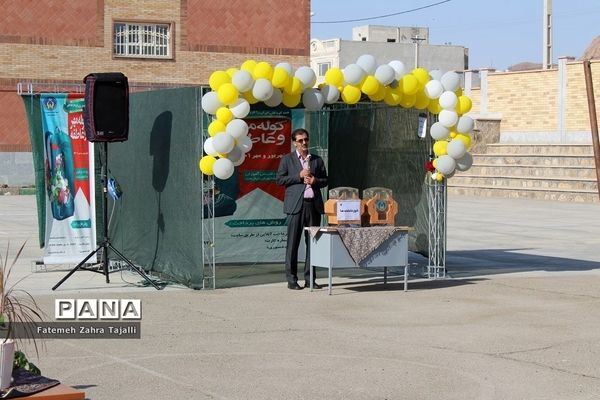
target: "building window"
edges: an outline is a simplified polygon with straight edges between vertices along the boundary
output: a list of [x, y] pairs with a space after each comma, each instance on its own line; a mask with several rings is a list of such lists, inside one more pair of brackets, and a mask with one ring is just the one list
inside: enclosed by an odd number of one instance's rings
[[396, 42], [396, 39], [390, 38], [389, 39], [388, 37], [387, 42], [390, 43]]
[[318, 63], [318, 70], [319, 76], [324, 76], [327, 71], [327, 70], [331, 68], [331, 62], [324, 62], [322, 63]]
[[161, 58], [168, 59], [172, 58], [171, 24], [140, 23], [118, 22], [114, 22], [114, 47], [113, 54], [118, 57], [155, 58]]

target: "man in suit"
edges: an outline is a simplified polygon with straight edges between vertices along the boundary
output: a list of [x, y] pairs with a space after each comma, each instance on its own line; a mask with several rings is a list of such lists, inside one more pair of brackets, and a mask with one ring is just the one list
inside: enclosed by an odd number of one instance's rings
[[[324, 212], [324, 205], [320, 189], [327, 186], [327, 173], [323, 159], [319, 156], [308, 152], [309, 132], [304, 129], [295, 129], [292, 134], [292, 140], [295, 147], [294, 151], [284, 156], [281, 161], [276, 176], [277, 184], [285, 186], [284, 211], [287, 215], [287, 241], [285, 265], [288, 288], [294, 290], [303, 289], [298, 283], [297, 271], [298, 251], [301, 238], [304, 232], [306, 245], [306, 258], [304, 271], [305, 287], [310, 287], [310, 267], [309, 236], [303, 227], [319, 226], [321, 217]], [[321, 286], [313, 282], [313, 287], [317, 289]]]

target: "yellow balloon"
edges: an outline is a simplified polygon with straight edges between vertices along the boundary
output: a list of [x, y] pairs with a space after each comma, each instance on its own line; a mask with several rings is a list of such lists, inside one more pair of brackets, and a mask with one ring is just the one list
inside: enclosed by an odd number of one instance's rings
[[273, 67], [267, 62], [262, 61], [262, 62], [257, 63], [254, 69], [254, 78], [257, 79], [261, 78], [269, 80], [271, 80], [273, 76]]
[[403, 95], [396, 89], [392, 89], [394, 88], [387, 87], [385, 90], [384, 100], [385, 104], [392, 106], [400, 104], [404, 95]]
[[444, 178], [443, 174], [442, 174], [438, 172], [436, 176], [436, 181], [441, 182], [445, 179]]
[[276, 67], [273, 72], [273, 75], [271, 81], [273, 87], [278, 88], [284, 88], [288, 84], [290, 80], [290, 76], [287, 70], [283, 68], [279, 67]]
[[226, 73], [232, 78], [235, 73], [239, 71], [239, 69], [234, 67], [228, 69], [227, 68]]
[[300, 93], [294, 94], [290, 94], [284, 91], [283, 94], [282, 103], [286, 106], [290, 108], [296, 107], [300, 102], [301, 98], [301, 94]]
[[381, 85], [377, 79], [373, 76], [369, 75], [362, 84], [361, 89], [362, 92], [370, 96], [376, 94], [379, 89]]
[[218, 119], [211, 122], [208, 127], [208, 132], [211, 137], [215, 136], [216, 134], [220, 132], [224, 132], [227, 125]]
[[247, 100], [249, 104], [255, 104], [259, 101], [253, 96], [251, 89], [250, 91], [246, 92], [243, 93], [243, 97]]
[[325, 82], [330, 85], [333, 86], [339, 87], [344, 85], [344, 79], [342, 71], [338, 68], [333, 67], [335, 68], [330, 68], [326, 71], [325, 76]]
[[435, 158], [432, 162], [433, 167], [437, 169], [437, 158]]
[[417, 79], [414, 75], [410, 74], [406, 74], [401, 78], [401, 82], [400, 82], [403, 94], [414, 95], [418, 91], [419, 87], [419, 83]]
[[459, 97], [463, 95], [463, 89], [460, 87], [459, 87], [455, 90], [454, 94], [455, 93], [457, 97]]
[[467, 134], [461, 134], [456, 134], [456, 139], [460, 139], [464, 144], [466, 149], [469, 150], [471, 146], [472, 142], [471, 136]]
[[425, 85], [430, 79], [428, 71], [424, 68], [420, 67], [421, 68], [415, 68], [412, 72], [412, 73], [418, 81], [420, 86], [424, 88]]
[[232, 112], [229, 108], [225, 107], [220, 107], [216, 112], [216, 119], [224, 123], [225, 125], [230, 122], [233, 118], [234, 117]]
[[370, 95], [369, 98], [373, 101], [377, 102], [383, 100], [385, 97], [386, 91], [386, 87], [380, 84], [379, 89], [374, 95]]
[[427, 107], [428, 111], [433, 114], [439, 114], [443, 108], [440, 106], [439, 101], [438, 99], [430, 99], [429, 103]]
[[470, 98], [464, 95], [462, 95], [458, 97], [458, 101], [456, 107], [456, 112], [459, 114], [465, 114], [469, 112], [471, 110], [472, 106], [472, 102]]
[[283, 88], [284, 92], [285, 92], [291, 95], [301, 94], [303, 89], [303, 85], [301, 81], [296, 77], [291, 77], [287, 85]]
[[448, 142], [445, 140], [437, 140], [433, 145], [433, 151], [435, 155], [439, 157], [440, 156], [445, 155], [447, 154], [447, 150]]
[[414, 94], [408, 95], [410, 94], [404, 94], [402, 97], [401, 101], [398, 103], [404, 108], [410, 108], [414, 106], [416, 101], [416, 95]]
[[241, 70], [245, 70], [251, 74], [254, 79], [254, 70], [257, 64], [257, 62], [256, 61], [252, 59], [247, 59], [249, 60], [244, 61], [241, 66], [240, 68]]
[[214, 174], [213, 169], [214, 163], [218, 160], [214, 157], [209, 155], [206, 155], [201, 158], [199, 162], [199, 168], [203, 174], [208, 175], [212, 175]]
[[454, 138], [456, 137], [458, 133], [456, 131], [452, 130], [451, 130], [449, 134], [449, 137], [453, 139]]
[[231, 78], [227, 72], [218, 70], [212, 73], [209, 78], [209, 85], [213, 91], [218, 91], [218, 90], [223, 84], [231, 82]]
[[237, 88], [233, 84], [229, 83], [224, 83], [218, 88], [217, 93], [218, 98], [224, 105], [230, 105], [236, 102], [238, 98], [239, 94]]
[[341, 93], [342, 100], [347, 104], [355, 104], [360, 100], [361, 96], [361, 91], [358, 87], [351, 85], [346, 85], [343, 89]]
[[427, 108], [429, 104], [430, 100], [422, 90], [419, 90], [416, 95], [416, 98], [414, 106], [417, 109], [422, 110]]

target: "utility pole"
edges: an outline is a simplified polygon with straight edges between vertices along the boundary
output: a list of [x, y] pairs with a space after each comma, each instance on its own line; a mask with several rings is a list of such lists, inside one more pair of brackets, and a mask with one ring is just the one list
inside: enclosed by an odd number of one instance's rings
[[543, 56], [542, 69], [550, 69], [552, 66], [552, 0], [544, 0], [543, 29]]
[[415, 45], [415, 64], [414, 68], [418, 68], [419, 49], [419, 45], [421, 41], [426, 40], [426, 38], [420, 38], [419, 35], [415, 35], [417, 36], [411, 37], [411, 39]]

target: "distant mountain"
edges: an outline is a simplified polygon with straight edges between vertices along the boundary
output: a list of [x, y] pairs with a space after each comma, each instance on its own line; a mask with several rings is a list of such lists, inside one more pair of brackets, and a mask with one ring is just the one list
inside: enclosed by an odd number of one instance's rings
[[519, 71], [538, 70], [542, 69], [542, 63], [525, 62], [521, 62], [508, 67], [507, 70], [512, 72]]
[[598, 36], [594, 39], [593, 39], [591, 43], [584, 52], [580, 60], [591, 59], [600, 59], [600, 36]]

